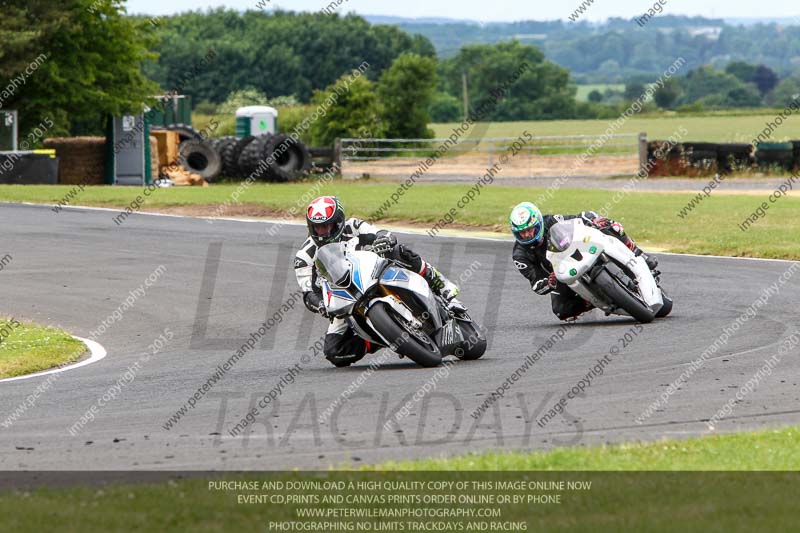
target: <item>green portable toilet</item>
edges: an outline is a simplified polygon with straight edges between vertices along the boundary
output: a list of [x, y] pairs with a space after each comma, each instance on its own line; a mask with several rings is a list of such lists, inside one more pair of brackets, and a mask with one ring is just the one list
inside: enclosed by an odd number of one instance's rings
[[145, 113], [135, 115], [128, 115], [109, 117], [106, 130], [106, 182], [111, 185], [131, 185], [140, 186], [149, 185], [152, 180], [150, 141], [149, 143], [150, 127], [149, 121]]
[[236, 114], [236, 134], [237, 138], [243, 138], [251, 135], [256, 136], [270, 134], [274, 134], [278, 132], [278, 126], [277, 121], [278, 113], [276, 109], [268, 106], [249, 106], [237, 109]]
[[18, 132], [17, 111], [4, 111], [0, 111], [0, 151], [15, 151], [18, 149], [17, 142]]

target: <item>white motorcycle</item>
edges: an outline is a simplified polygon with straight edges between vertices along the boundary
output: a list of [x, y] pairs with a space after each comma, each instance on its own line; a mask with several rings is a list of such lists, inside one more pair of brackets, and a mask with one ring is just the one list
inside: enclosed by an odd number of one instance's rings
[[387, 347], [425, 367], [439, 366], [444, 356], [452, 355], [465, 360], [479, 359], [486, 350], [486, 339], [478, 325], [468, 315], [466, 307], [456, 300], [447, 303], [432, 292], [423, 277], [395, 262], [377, 255], [367, 247], [357, 251], [354, 241], [327, 244], [318, 250], [315, 262], [316, 268], [321, 278], [324, 303], [327, 315], [346, 319], [357, 335], [378, 346]]
[[565, 284], [595, 307], [604, 311], [607, 316], [611, 314], [630, 316], [643, 323], [650, 323], [656, 318], [666, 317], [671, 311], [673, 303], [659, 286], [659, 282], [650, 270], [642, 257], [638, 257], [619, 240], [585, 224], [580, 218], [556, 223], [550, 228], [547, 256], [553, 267], [557, 280]]

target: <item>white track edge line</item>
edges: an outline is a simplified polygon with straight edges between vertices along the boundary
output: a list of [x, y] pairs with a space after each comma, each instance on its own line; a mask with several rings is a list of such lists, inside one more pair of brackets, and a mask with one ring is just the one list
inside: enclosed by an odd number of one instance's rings
[[103, 346], [92, 340], [74, 336], [72, 337], [84, 343], [86, 347], [90, 350], [91, 354], [89, 358], [67, 366], [43, 371], [32, 374], [10, 378], [0, 379], [0, 383], [16, 381], [34, 378], [52, 374], [59, 373], [75, 369], [95, 363], [106, 357], [107, 352]]

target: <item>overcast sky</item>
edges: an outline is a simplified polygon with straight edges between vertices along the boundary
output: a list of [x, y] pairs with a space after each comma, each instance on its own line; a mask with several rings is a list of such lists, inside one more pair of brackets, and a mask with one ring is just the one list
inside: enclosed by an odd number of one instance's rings
[[[583, 0], [491, 0], [345, 0], [339, 9], [345, 12], [354, 11], [360, 14], [412, 17], [442, 17], [491, 21], [541, 20], [566, 19]], [[758, 3], [751, 0], [661, 0], [665, 14], [698, 15], [723, 18], [764, 17], [789, 17], [800, 20], [800, 3], [786, 0], [764, 0]], [[129, 13], [170, 14], [191, 10], [223, 6], [239, 10], [256, 9], [259, 2], [269, 6], [298, 11], [319, 11], [332, 0], [128, 0]], [[614, 16], [629, 18], [640, 15], [653, 5], [656, 0], [595, 0], [582, 17], [587, 20], [602, 20]]]

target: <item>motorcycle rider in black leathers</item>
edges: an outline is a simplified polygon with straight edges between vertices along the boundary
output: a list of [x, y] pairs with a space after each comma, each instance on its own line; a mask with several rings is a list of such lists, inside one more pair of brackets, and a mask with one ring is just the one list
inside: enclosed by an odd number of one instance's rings
[[512, 255], [514, 264], [521, 274], [530, 281], [532, 290], [541, 295], [550, 294], [553, 313], [561, 320], [574, 320], [580, 315], [592, 309], [592, 305], [565, 285], [556, 279], [552, 266], [546, 256], [550, 228], [556, 223], [566, 220], [581, 218], [584, 223], [620, 240], [624, 244], [637, 256], [642, 256], [650, 269], [658, 275], [656, 268], [658, 263], [655, 257], [646, 255], [626, 233], [619, 223], [599, 215], [592, 211], [585, 211], [577, 215], [543, 215], [535, 205], [529, 202], [523, 202], [513, 209], [510, 218], [511, 230], [516, 240]]
[[[422, 276], [434, 292], [449, 302], [460, 292], [457, 287], [407, 246], [397, 243], [397, 239], [390, 231], [377, 229], [369, 223], [357, 218], [346, 218], [344, 208], [337, 197], [325, 196], [316, 199], [308, 206], [306, 220], [310, 235], [297, 253], [294, 262], [296, 277], [303, 293], [303, 301], [308, 309], [327, 317], [321, 289], [317, 282], [317, 274], [314, 262], [319, 247], [332, 243], [357, 239], [360, 247], [370, 245], [373, 252], [393, 260]], [[323, 351], [326, 358], [336, 366], [348, 366], [376, 350], [369, 342], [357, 336], [343, 318], [333, 318], [325, 336]]]

